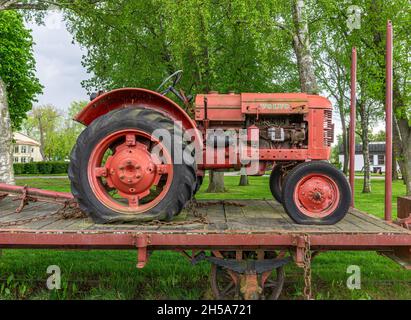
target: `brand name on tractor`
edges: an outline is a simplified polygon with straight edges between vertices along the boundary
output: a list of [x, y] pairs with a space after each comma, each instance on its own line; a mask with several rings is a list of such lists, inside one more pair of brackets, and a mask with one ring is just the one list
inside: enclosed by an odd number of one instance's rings
[[263, 103], [264, 104], [260, 104], [260, 108], [264, 109], [275, 110], [287, 110], [291, 108], [292, 107], [288, 104], [279, 104]]

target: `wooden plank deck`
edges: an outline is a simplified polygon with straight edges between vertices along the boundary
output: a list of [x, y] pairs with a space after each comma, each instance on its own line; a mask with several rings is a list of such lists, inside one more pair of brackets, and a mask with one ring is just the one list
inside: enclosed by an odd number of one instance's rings
[[[54, 231], [69, 232], [89, 231], [94, 232], [114, 232], [118, 231], [133, 232], [177, 233], [188, 232], [214, 233], [235, 232], [264, 233], [277, 233], [282, 234], [297, 233], [320, 234], [411, 234], [411, 232], [398, 226], [386, 222], [373, 216], [354, 209], [349, 212], [345, 219], [333, 226], [304, 226], [295, 224], [284, 211], [281, 205], [273, 200], [245, 200], [221, 202], [215, 202], [199, 201], [200, 205], [196, 210], [196, 217], [192, 212], [184, 211], [170, 223], [131, 224], [111, 225], [94, 224], [89, 218], [65, 219], [57, 213], [62, 208], [61, 204], [41, 202], [36, 202], [28, 204], [21, 213], [15, 213], [16, 209], [19, 205], [19, 201], [11, 196], [0, 201], [0, 232], [8, 232], [6, 230], [40, 232]], [[199, 219], [198, 215], [204, 217]]]

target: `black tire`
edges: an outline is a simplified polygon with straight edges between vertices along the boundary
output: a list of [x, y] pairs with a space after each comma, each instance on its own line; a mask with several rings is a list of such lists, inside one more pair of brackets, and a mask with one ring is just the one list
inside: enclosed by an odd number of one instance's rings
[[269, 184], [270, 190], [275, 200], [282, 204], [282, 191], [283, 177], [282, 166], [280, 165], [276, 165], [273, 169], [270, 175]]
[[[289, 172], [286, 177], [283, 186], [283, 206], [288, 215], [298, 224], [313, 225], [334, 225], [345, 217], [349, 210], [351, 202], [351, 188], [344, 174], [328, 163], [323, 161], [311, 161], [299, 165]], [[299, 181], [310, 174], [317, 174], [315, 173], [324, 175], [335, 182], [339, 193], [339, 201], [337, 206], [331, 213], [324, 217], [320, 218], [315, 218], [308, 216], [301, 211], [294, 199], [294, 193]]]
[[203, 176], [197, 176], [196, 184], [195, 187], [194, 191], [194, 195], [196, 195], [200, 189], [202, 185], [204, 178]]
[[[102, 223], [141, 222], [155, 220], [170, 220], [182, 210], [187, 202], [193, 197], [193, 191], [196, 181], [196, 171], [195, 162], [191, 165], [185, 164], [173, 164], [173, 179], [169, 190], [163, 199], [154, 207], [146, 212], [135, 214], [127, 214], [114, 211], [109, 208], [99, 201], [92, 191], [86, 172], [90, 155], [95, 146], [100, 140], [116, 131], [127, 129], [138, 129], [147, 133], [152, 134], [155, 129], [166, 129], [172, 134], [180, 134], [174, 131], [174, 122], [162, 113], [149, 109], [130, 107], [114, 110], [97, 119], [81, 133], [71, 153], [71, 160], [69, 168], [69, 176], [71, 183], [72, 192], [79, 204], [81, 209], [92, 218], [95, 222]], [[172, 158], [174, 162], [174, 152], [173, 148], [167, 147], [170, 151]], [[185, 151], [185, 145], [183, 145], [181, 150]]]

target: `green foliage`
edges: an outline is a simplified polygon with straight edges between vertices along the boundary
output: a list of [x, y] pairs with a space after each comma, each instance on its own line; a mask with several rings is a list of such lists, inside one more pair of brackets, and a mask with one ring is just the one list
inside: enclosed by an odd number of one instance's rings
[[15, 175], [20, 175], [24, 173], [24, 164], [20, 163], [14, 163], [13, 166]]
[[24, 163], [17, 163], [13, 164], [15, 175], [29, 174], [41, 174], [45, 175], [50, 174], [61, 174], [63, 175], [68, 173], [68, 169], [69, 163], [62, 161], [56, 161], [52, 162], [33, 162], [22, 164]]
[[330, 162], [336, 167], [341, 170], [343, 166], [342, 165], [339, 159], [339, 145], [337, 145], [332, 148], [331, 160]]
[[23, 120], [26, 116], [26, 112], [30, 110], [37, 94], [41, 93], [42, 88], [38, 80], [35, 76], [35, 62], [32, 49], [33, 45], [33, 41], [29, 30], [25, 29], [22, 17], [19, 13], [12, 11], [0, 11], [0, 77], [6, 85], [11, 120], [13, 128], [19, 128]]
[[68, 162], [64, 162], [60, 161], [61, 162], [52, 162], [52, 174], [67, 174], [68, 172], [69, 163]]
[[41, 142], [41, 148], [45, 158], [50, 161], [61, 161], [68, 160], [71, 151], [76, 141], [84, 126], [72, 120], [75, 116], [78, 113], [87, 105], [87, 101], [73, 101], [66, 116], [60, 113], [55, 106], [49, 105], [35, 107], [28, 115], [27, 120], [23, 122], [23, 131], [28, 135], [35, 138]]
[[203, 1], [197, 0], [177, 1], [171, 0], [127, 1], [107, 0], [95, 7], [91, 5], [76, 13], [68, 13], [66, 17], [71, 31], [79, 43], [88, 49], [88, 53], [83, 62], [86, 67], [94, 76], [83, 84], [89, 91], [122, 87], [143, 87], [155, 90], [165, 76], [178, 69], [183, 69], [185, 72], [181, 86], [188, 95], [215, 90], [222, 92], [235, 91], [293, 91], [298, 89], [298, 78], [297, 69], [293, 61], [293, 53], [288, 34], [277, 32], [273, 16], [277, 16], [276, 1], [255, 1], [243, 0]]
[[51, 162], [38, 162], [36, 163], [38, 171], [40, 174], [44, 174], [46, 175], [48, 174], [52, 174], [53, 170], [53, 163]]
[[382, 130], [378, 131], [380, 132], [374, 133], [370, 133], [369, 136], [370, 142], [385, 142], [386, 140], [386, 132]]
[[38, 168], [36, 163], [32, 162], [28, 163], [25, 163], [24, 166], [23, 171], [24, 169], [24, 173], [29, 174], [38, 174], [39, 172]]

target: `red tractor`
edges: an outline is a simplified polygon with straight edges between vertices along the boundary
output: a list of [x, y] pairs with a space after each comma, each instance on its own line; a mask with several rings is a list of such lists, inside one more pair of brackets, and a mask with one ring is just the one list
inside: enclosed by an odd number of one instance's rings
[[[206, 169], [220, 171], [247, 169], [249, 175], [264, 175], [267, 169], [272, 166], [269, 187], [274, 197], [297, 224], [335, 224], [345, 216], [351, 203], [351, 190], [346, 178], [340, 171], [325, 161], [330, 158], [334, 133], [332, 119], [332, 106], [329, 100], [320, 96], [301, 93], [264, 93], [220, 94], [216, 92], [196, 95], [194, 111], [194, 120], [189, 116], [192, 97], [186, 97], [183, 91], [175, 89], [183, 74], [180, 70], [165, 80], [161, 86], [164, 90], [159, 93], [150, 90], [125, 88], [95, 96], [91, 103], [74, 119], [88, 127], [80, 135], [72, 152], [69, 173], [72, 191], [82, 210], [99, 223], [111, 223], [159, 220], [170, 220], [181, 211], [199, 189]], [[165, 96], [169, 92], [174, 93], [183, 103], [187, 111]], [[238, 140], [243, 140], [245, 148], [238, 148]], [[163, 138], [165, 131], [169, 138]]]

